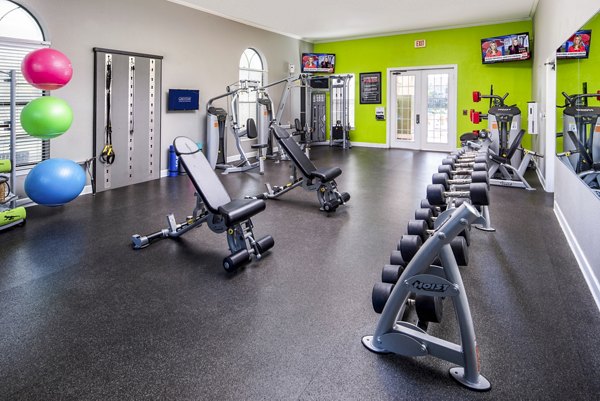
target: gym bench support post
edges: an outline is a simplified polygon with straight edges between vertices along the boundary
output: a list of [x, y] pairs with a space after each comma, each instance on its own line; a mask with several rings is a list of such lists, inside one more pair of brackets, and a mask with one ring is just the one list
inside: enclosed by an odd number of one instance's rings
[[[467, 388], [479, 391], [486, 391], [492, 388], [488, 380], [480, 374], [475, 332], [467, 297], [458, 266], [452, 252], [450, 241], [470, 224], [475, 223], [483, 224], [482, 217], [472, 205], [464, 202], [460, 207], [454, 210], [446, 222], [437, 230], [436, 234], [427, 240], [408, 264], [392, 291], [379, 319], [374, 335], [362, 337], [362, 344], [373, 352], [382, 354], [391, 353], [407, 356], [421, 356], [430, 355], [460, 365], [449, 370], [451, 377]], [[456, 312], [462, 345], [452, 343], [429, 334], [415, 325], [401, 320], [411, 293], [452, 298]], [[425, 273], [437, 255], [441, 258], [445, 278]]]

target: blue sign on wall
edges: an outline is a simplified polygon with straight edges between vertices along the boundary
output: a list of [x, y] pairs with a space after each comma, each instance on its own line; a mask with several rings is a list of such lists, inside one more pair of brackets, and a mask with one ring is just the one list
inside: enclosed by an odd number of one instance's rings
[[168, 98], [168, 110], [199, 110], [199, 90], [177, 89], [169, 89]]

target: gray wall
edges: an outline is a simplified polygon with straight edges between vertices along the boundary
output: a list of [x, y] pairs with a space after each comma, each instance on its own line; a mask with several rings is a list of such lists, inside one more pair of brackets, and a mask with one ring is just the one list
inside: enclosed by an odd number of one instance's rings
[[[200, 89], [200, 112], [172, 113], [166, 112], [166, 95], [163, 99], [161, 169], [166, 169], [168, 147], [176, 136], [185, 135], [205, 143], [205, 104], [207, 99], [225, 92], [225, 86], [237, 80], [239, 60], [244, 49], [254, 47], [266, 57], [268, 69], [268, 80], [272, 81], [287, 76], [289, 62], [298, 66], [301, 52], [312, 50], [312, 44], [241, 24], [162, 0], [24, 0], [19, 2], [38, 18], [54, 48], [62, 51], [72, 60], [74, 76], [70, 84], [52, 94], [66, 100], [74, 110], [74, 123], [67, 133], [51, 142], [51, 156], [68, 158], [78, 161], [91, 157], [93, 136], [93, 47], [98, 47], [164, 56], [163, 65], [163, 95], [170, 88]], [[275, 104], [279, 101], [276, 89], [273, 93]]]

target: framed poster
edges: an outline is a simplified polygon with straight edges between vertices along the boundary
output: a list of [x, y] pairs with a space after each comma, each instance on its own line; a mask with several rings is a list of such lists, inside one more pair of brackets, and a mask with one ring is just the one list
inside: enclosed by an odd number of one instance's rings
[[381, 72], [372, 72], [370, 73], [360, 73], [360, 104], [381, 104]]

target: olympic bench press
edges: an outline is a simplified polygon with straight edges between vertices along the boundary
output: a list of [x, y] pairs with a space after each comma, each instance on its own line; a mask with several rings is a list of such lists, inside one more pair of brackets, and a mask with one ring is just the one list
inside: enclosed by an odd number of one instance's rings
[[[245, 198], [256, 199], [275, 199], [282, 195], [299, 186], [303, 187], [307, 190], [316, 190], [319, 201], [321, 210], [328, 212], [333, 212], [341, 205], [349, 201], [350, 196], [347, 192], [339, 193], [335, 179], [342, 174], [342, 170], [338, 167], [324, 168], [317, 169], [302, 150], [298, 144], [286, 130], [276, 125], [272, 125], [271, 128], [274, 136], [289, 157], [293, 163], [292, 181], [284, 186], [273, 186], [266, 184], [268, 192], [254, 196], [248, 196]], [[300, 170], [302, 177], [298, 177], [297, 170]]]
[[216, 233], [227, 232], [227, 240], [231, 254], [223, 260], [223, 265], [226, 271], [231, 272], [250, 261], [252, 254], [259, 260], [263, 253], [270, 249], [275, 244], [270, 234], [258, 240], [254, 239], [253, 226], [250, 218], [265, 209], [266, 205], [263, 200], [251, 199], [236, 199], [232, 200], [224, 187], [206, 159], [194, 141], [186, 137], [176, 137], [173, 144], [180, 162], [196, 189], [196, 205], [192, 215], [181, 223], [177, 223], [172, 213], [167, 216], [168, 227], [157, 232], [146, 236], [133, 235], [132, 240], [134, 249], [144, 248], [156, 240], [164, 238], [177, 238], [194, 228], [206, 223], [211, 230]]

